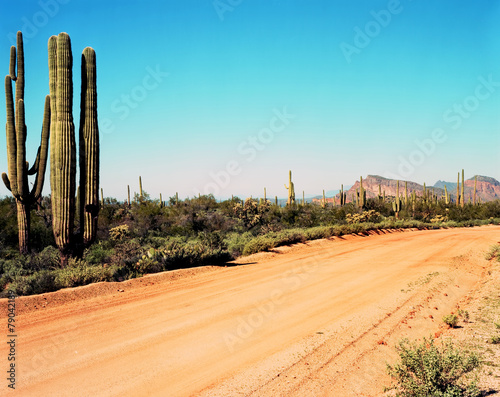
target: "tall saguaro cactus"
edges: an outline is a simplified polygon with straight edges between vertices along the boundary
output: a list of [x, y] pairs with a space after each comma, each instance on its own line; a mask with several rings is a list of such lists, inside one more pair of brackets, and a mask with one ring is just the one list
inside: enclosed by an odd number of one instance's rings
[[49, 78], [52, 114], [51, 154], [50, 163], [52, 201], [53, 231], [56, 243], [60, 250], [62, 264], [65, 265], [69, 256], [73, 252], [72, 239], [75, 209], [76, 161], [75, 130], [72, 111], [73, 96], [72, 67], [73, 63], [70, 38], [66, 33], [60, 33], [59, 36], [52, 36], [49, 40]]
[[82, 54], [82, 62], [81, 71], [82, 75], [81, 86], [80, 120], [79, 139], [80, 185], [83, 187], [81, 204], [79, 210], [82, 224], [81, 231], [84, 246], [88, 246], [93, 243], [97, 234], [97, 229], [99, 206], [99, 135], [97, 119], [97, 100], [96, 77], [96, 61], [95, 52], [92, 48], [86, 47]]
[[97, 106], [95, 52], [90, 48], [85, 48], [82, 58], [82, 79], [81, 110], [79, 136], [80, 150], [80, 180], [81, 198], [80, 203], [81, 231], [79, 236], [73, 236], [75, 205], [76, 159], [75, 129], [72, 110], [73, 94], [72, 67], [73, 62], [70, 37], [65, 33], [61, 33], [57, 36], [52, 36], [48, 42], [49, 58], [49, 80], [51, 101], [53, 133], [51, 135], [51, 178], [53, 229], [55, 240], [61, 252], [61, 262], [63, 266], [67, 264], [68, 258], [82, 248], [89, 245], [94, 241], [97, 230], [97, 217], [99, 209], [99, 139], [97, 121]]
[[[24, 70], [24, 50], [22, 33], [17, 31], [17, 51], [15, 46], [11, 46], [9, 75], [5, 77], [6, 107], [7, 121], [6, 126], [8, 174], [3, 173], [2, 178], [6, 186], [12, 193], [16, 200], [18, 225], [19, 249], [22, 254], [28, 253], [30, 248], [29, 242], [30, 228], [30, 211], [33, 204], [40, 198], [43, 187], [47, 158], [50, 129], [50, 97], [46, 95], [40, 146], [33, 166], [30, 170], [26, 161], [26, 150], [25, 145], [27, 134], [27, 129], [25, 123], [24, 92], [25, 81]], [[28, 175], [37, 175], [32, 190], [29, 190]], [[12, 82], [15, 81], [15, 98], [13, 97]]]

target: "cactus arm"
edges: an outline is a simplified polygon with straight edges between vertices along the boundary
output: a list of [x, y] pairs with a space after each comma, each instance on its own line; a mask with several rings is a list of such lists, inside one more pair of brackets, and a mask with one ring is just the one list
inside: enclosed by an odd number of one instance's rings
[[15, 46], [11, 46], [10, 53], [10, 61], [9, 74], [12, 81], [16, 81], [16, 79], [17, 79], [15, 70], [16, 66], [16, 48]]
[[22, 34], [19, 30], [17, 33], [17, 74], [15, 100], [17, 105], [20, 99], [24, 99], [25, 83], [24, 74], [25, 76], [24, 69], [24, 50]]
[[12, 191], [10, 181], [6, 173], [2, 173], [2, 179], [6, 187], [9, 191]]
[[34, 167], [36, 167], [36, 176], [33, 189], [31, 195], [33, 202], [37, 201], [41, 196], [44, 183], [47, 160], [49, 142], [51, 113], [50, 95], [47, 95], [45, 99], [43, 122], [41, 136], [41, 141]]
[[41, 147], [39, 147], [37, 151], [37, 155], [36, 156], [35, 161], [32, 167], [30, 169], [27, 161], [27, 168], [26, 166], [27, 170], [28, 168], [27, 175], [31, 176], [36, 174], [38, 170], [40, 161], [40, 153]]

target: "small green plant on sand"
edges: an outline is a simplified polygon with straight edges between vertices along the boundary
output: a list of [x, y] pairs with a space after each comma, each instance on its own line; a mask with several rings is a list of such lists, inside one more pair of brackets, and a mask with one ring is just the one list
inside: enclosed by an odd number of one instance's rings
[[454, 346], [451, 341], [443, 342], [441, 347], [436, 346], [432, 337], [428, 339], [424, 338], [420, 345], [417, 341], [411, 342], [407, 339], [402, 340], [396, 348], [400, 357], [400, 362], [392, 366], [387, 364], [387, 371], [395, 381], [391, 388], [385, 390], [395, 390], [397, 396], [408, 397], [423, 397], [434, 396], [441, 397], [466, 396], [470, 397], [481, 395], [476, 385], [477, 375], [472, 372], [480, 366], [480, 359], [477, 354], [467, 352]]
[[442, 319], [445, 324], [452, 328], [455, 328], [458, 322], [458, 316], [454, 314], [450, 314], [449, 315], [445, 315]]

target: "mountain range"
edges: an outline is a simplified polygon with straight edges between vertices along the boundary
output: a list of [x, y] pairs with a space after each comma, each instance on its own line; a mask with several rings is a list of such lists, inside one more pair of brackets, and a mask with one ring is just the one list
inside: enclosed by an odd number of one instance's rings
[[[476, 199], [481, 202], [491, 201], [500, 198], [500, 182], [495, 179], [490, 177], [477, 175], [469, 179], [465, 180], [465, 198], [466, 202], [473, 199], [475, 179], [477, 176], [476, 193]], [[368, 175], [363, 181], [363, 188], [365, 189], [367, 198], [376, 198], [379, 194], [379, 186], [383, 196], [384, 192], [387, 197], [396, 196], [397, 184], [397, 180], [390, 179], [375, 175]], [[439, 197], [444, 196], [444, 190], [445, 186], [453, 201], [456, 201], [457, 195], [457, 182], [448, 182], [439, 180], [432, 186], [426, 186], [427, 191], [433, 192]], [[423, 192], [424, 186], [411, 181], [399, 181], [399, 191], [400, 195], [404, 194], [405, 182], [407, 182], [408, 192], [409, 196], [414, 190], [419, 197]], [[346, 197], [347, 202], [351, 202], [356, 195], [356, 191], [360, 186], [360, 181], [358, 180], [348, 189]], [[317, 202], [322, 200], [322, 196], [315, 196], [312, 201]], [[339, 203], [340, 193], [335, 194], [335, 200], [337, 204]], [[327, 193], [327, 201], [331, 203], [333, 200], [332, 196], [328, 197]]]

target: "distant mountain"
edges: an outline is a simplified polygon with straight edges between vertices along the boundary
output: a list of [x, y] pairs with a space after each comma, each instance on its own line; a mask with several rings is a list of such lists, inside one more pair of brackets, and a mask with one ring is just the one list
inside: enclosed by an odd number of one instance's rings
[[[382, 196], [385, 192], [386, 197], [395, 197], [397, 188], [397, 180], [390, 179], [375, 175], [368, 175], [363, 181], [363, 187], [366, 191], [367, 198], [376, 198], [379, 194], [379, 185]], [[491, 201], [496, 199], [500, 199], [500, 182], [493, 178], [479, 175], [477, 177], [476, 199], [482, 202]], [[457, 197], [457, 183], [443, 181], [439, 180], [432, 186], [425, 187], [430, 192], [432, 192], [439, 197], [444, 196], [444, 190], [445, 184], [453, 202]], [[465, 199], [468, 201], [473, 199], [474, 185], [474, 177], [465, 181]], [[421, 196], [423, 192], [423, 185], [411, 181], [407, 181], [408, 195], [415, 191], [417, 195]], [[358, 179], [347, 192], [346, 202], [351, 202], [356, 195], [356, 190], [360, 188], [360, 183]], [[404, 195], [405, 181], [399, 181], [399, 191], [400, 195]], [[335, 202], [339, 204], [340, 194], [335, 194]], [[316, 202], [321, 201], [322, 196], [317, 196], [312, 200]], [[332, 197], [326, 200], [332, 202]]]

